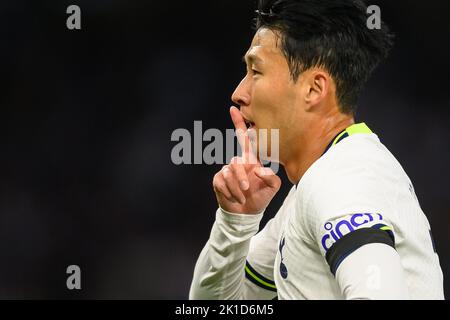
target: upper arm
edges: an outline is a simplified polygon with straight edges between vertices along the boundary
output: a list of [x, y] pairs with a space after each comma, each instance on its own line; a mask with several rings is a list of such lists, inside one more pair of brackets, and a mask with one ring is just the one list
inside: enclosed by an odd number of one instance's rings
[[363, 165], [352, 164], [351, 166], [338, 167], [320, 182], [311, 194], [310, 207], [312, 213], [309, 222], [311, 235], [316, 242], [345, 298], [365, 298], [370, 299], [406, 298], [408, 292], [400, 257], [396, 250], [396, 228], [398, 224], [395, 208], [396, 184], [379, 176], [374, 176], [374, 171], [366, 169]]
[[336, 273], [336, 279], [343, 295], [347, 299], [408, 299], [409, 295], [403, 268], [397, 251], [392, 247], [388, 245], [380, 243], [370, 243], [359, 248], [346, 257], [338, 267]]

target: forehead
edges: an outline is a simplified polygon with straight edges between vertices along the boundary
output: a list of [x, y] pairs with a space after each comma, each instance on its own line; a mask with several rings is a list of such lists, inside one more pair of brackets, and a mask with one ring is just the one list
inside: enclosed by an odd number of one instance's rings
[[283, 56], [280, 50], [279, 37], [277, 33], [269, 29], [265, 28], [259, 28], [255, 34], [249, 49], [246, 54], [248, 56], [255, 56], [263, 60], [278, 59]]

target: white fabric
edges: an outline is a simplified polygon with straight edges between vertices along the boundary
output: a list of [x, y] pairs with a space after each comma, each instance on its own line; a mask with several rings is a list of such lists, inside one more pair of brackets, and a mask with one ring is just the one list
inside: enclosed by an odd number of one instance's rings
[[[433, 250], [429, 229], [429, 224], [419, 205], [409, 178], [395, 158], [381, 143], [375, 134], [354, 134], [333, 146], [311, 166], [302, 178], [297, 187], [293, 187], [275, 217], [256, 236], [261, 216], [235, 215], [218, 210], [210, 238], [197, 261], [190, 293], [190, 299], [269, 299], [278, 295], [278, 299], [331, 299], [362, 298], [373, 299], [384, 298], [443, 299], [443, 277], [437, 254]], [[379, 251], [375, 245], [365, 245], [344, 259], [337, 271], [336, 277], [332, 274], [325, 258], [327, 250], [339, 239], [349, 232], [362, 228], [376, 227], [381, 225], [391, 229], [395, 237], [396, 251], [386, 245]], [[357, 256], [369, 257], [373, 255], [378, 260], [383, 285], [378, 292], [364, 290], [361, 284], [374, 282], [371, 272], [357, 274], [351, 270], [364, 263]], [[245, 257], [254, 268], [265, 277], [275, 281], [278, 292], [274, 293], [255, 285], [244, 277]], [[399, 274], [398, 281], [383, 281], [391, 277], [386, 273]], [[282, 264], [288, 272], [281, 272]]]
[[395, 249], [385, 244], [375, 243], [371, 243], [363, 246], [356, 250], [345, 259], [338, 268], [336, 274], [336, 280], [341, 290], [342, 295], [347, 299], [358, 300], [366, 299], [401, 300], [409, 299], [409, 294], [403, 269], [399, 255]]
[[190, 294], [190, 299], [219, 299], [223, 300], [234, 299], [249, 298], [253, 295], [257, 296], [258, 292], [252, 292], [253, 286], [249, 286], [244, 281], [244, 273], [245, 261], [249, 250], [250, 240], [253, 235], [257, 232], [263, 213], [255, 215], [247, 215], [231, 214], [219, 208], [216, 213], [216, 220], [213, 226], [209, 240], [203, 249], [197, 262], [191, 289]]

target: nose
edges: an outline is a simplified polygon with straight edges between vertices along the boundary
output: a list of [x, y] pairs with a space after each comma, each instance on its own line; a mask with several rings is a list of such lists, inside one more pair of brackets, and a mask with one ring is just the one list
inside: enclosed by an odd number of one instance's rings
[[238, 85], [233, 93], [231, 98], [234, 103], [237, 104], [242, 107], [243, 106], [249, 106], [250, 104], [251, 99], [250, 92], [250, 84], [246, 76]]

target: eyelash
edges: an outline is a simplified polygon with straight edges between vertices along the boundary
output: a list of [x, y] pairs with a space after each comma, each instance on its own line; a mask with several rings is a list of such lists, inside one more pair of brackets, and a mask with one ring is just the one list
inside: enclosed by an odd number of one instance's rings
[[256, 74], [260, 74], [262, 73], [254, 69], [251, 69], [254, 75], [255, 74], [256, 76]]

